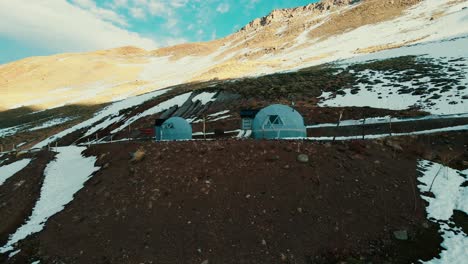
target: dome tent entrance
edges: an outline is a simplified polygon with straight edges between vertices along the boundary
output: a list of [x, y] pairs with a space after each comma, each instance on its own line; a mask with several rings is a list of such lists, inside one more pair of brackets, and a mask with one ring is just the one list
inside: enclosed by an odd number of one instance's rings
[[157, 119], [155, 123], [155, 138], [157, 141], [164, 140], [187, 140], [192, 139], [192, 128], [190, 124], [184, 118], [178, 117], [172, 117], [168, 119]]
[[274, 104], [260, 110], [256, 115], [253, 121], [252, 128], [252, 132], [253, 138], [260, 139], [271, 139], [284, 138], [305, 137], [307, 135], [303, 117], [294, 109], [286, 105]]

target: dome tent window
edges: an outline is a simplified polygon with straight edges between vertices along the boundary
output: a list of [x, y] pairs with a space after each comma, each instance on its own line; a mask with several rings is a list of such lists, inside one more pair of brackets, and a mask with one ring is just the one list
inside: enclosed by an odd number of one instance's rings
[[275, 104], [264, 108], [256, 113], [252, 123], [252, 137], [258, 139], [269, 139], [288, 138], [305, 137], [307, 135], [303, 117], [296, 111], [292, 108], [285, 105]]
[[165, 129], [174, 129], [174, 127], [173, 123], [168, 123], [163, 125]]
[[281, 119], [278, 115], [270, 115], [268, 121], [267, 125], [283, 125], [283, 123]]
[[187, 140], [192, 139], [192, 129], [191, 124], [187, 122], [184, 118], [178, 117], [172, 117], [168, 119], [157, 119], [155, 122], [155, 138], [157, 141], [166, 140]]

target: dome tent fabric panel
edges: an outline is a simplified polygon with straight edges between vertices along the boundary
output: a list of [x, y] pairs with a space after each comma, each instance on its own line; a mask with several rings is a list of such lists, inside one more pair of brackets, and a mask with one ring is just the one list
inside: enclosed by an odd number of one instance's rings
[[192, 139], [192, 128], [190, 124], [184, 118], [178, 117], [171, 117], [163, 122], [160, 126], [156, 126], [156, 140], [187, 140]]
[[297, 111], [290, 107], [285, 105], [275, 104], [276, 105], [271, 105], [259, 111], [255, 117], [253, 123], [253, 138], [260, 139], [292, 138], [297, 137], [306, 137], [306, 129], [303, 118]]

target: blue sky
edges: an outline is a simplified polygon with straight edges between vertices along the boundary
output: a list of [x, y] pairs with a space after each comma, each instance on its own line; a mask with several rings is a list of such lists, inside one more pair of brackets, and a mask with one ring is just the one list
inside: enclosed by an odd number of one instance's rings
[[311, 3], [317, 0], [49, 0], [45, 1], [31, 0], [0, 1], [0, 16], [3, 20], [0, 24], [0, 64], [31, 56], [49, 55], [57, 53], [90, 51], [129, 45], [150, 49], [187, 42], [206, 41], [226, 36], [238, 30], [253, 19], [266, 15], [274, 9], [301, 6]]

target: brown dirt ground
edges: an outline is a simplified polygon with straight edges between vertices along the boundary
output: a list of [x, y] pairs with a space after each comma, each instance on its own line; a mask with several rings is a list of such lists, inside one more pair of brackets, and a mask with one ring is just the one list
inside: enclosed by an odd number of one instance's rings
[[[92, 146], [86, 154], [99, 157], [98, 165], [102, 167], [62, 212], [52, 217], [43, 231], [20, 243], [21, 252], [9, 262], [20, 263], [39, 259], [44, 263], [209, 263], [282, 263], [385, 263], [410, 263], [418, 259], [429, 260], [438, 254], [441, 239], [435, 226], [426, 221], [425, 206], [416, 189], [416, 163], [419, 156], [443, 160], [446, 151], [458, 156], [453, 162], [463, 167], [468, 142], [465, 132], [419, 137], [404, 137], [384, 140], [325, 143], [294, 141], [223, 140], [213, 141], [116, 143]], [[131, 163], [129, 153], [143, 148], [146, 154], [142, 161]], [[393, 230], [408, 230], [410, 240], [398, 241], [393, 238]], [[299, 153], [308, 154], [310, 161], [302, 164], [296, 160]]]

